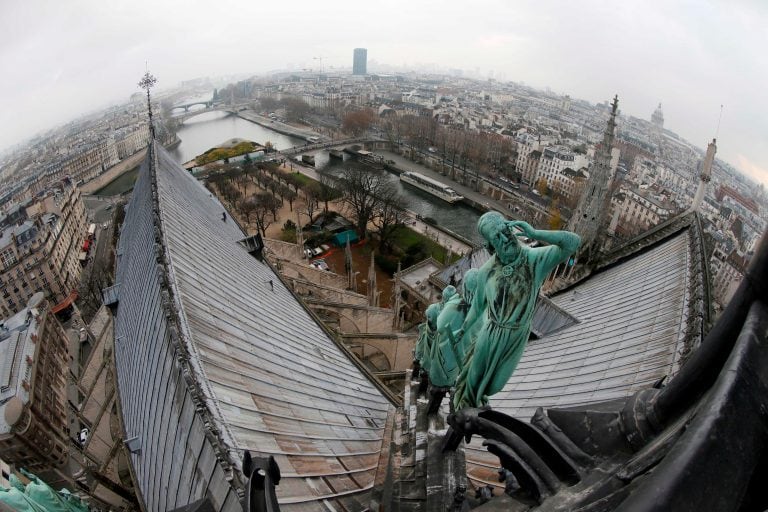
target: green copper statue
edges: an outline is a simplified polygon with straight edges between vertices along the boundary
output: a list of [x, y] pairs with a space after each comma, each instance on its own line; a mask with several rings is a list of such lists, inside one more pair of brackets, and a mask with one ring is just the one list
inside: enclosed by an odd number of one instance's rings
[[462, 326], [469, 307], [453, 285], [449, 285], [442, 291], [442, 302], [443, 306], [437, 320], [437, 330], [436, 343], [434, 344], [429, 373], [431, 382], [434, 386], [442, 388], [452, 387], [455, 382], [463, 356], [463, 352], [459, 350], [458, 344], [460, 339], [455, 336]]
[[[479, 277], [479, 270], [475, 268], [470, 268], [464, 275], [462, 281], [462, 289], [463, 297], [467, 305], [471, 306], [479, 284], [478, 275]], [[461, 352], [461, 364], [463, 364], [466, 355], [470, 350], [474, 343], [475, 335], [477, 330], [476, 328], [467, 332], [459, 331], [460, 336], [458, 344]], [[476, 322], [474, 327], [478, 327], [482, 322]]]
[[442, 302], [434, 303], [427, 307], [425, 314], [426, 320], [418, 326], [419, 336], [415, 348], [414, 359], [419, 362], [421, 368], [429, 371], [432, 348], [436, 335], [437, 329], [437, 319], [442, 308]]
[[[478, 285], [468, 314], [458, 335], [463, 336], [476, 331], [475, 340], [467, 355], [457, 380], [453, 403], [456, 410], [468, 407], [481, 407], [486, 405], [489, 397], [502, 389], [516, 368], [528, 340], [534, 308], [541, 285], [552, 270], [576, 251], [580, 242], [578, 235], [565, 231], [536, 230], [524, 221], [507, 221], [499, 212], [487, 212], [478, 220], [478, 230], [492, 256], [478, 271]], [[551, 245], [531, 249], [517, 241], [517, 236], [525, 236]]]

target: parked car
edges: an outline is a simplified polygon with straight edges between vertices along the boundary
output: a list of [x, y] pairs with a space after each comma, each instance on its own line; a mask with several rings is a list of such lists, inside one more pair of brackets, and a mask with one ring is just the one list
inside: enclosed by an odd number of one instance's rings
[[329, 267], [324, 259], [316, 259], [311, 262], [311, 265], [316, 268], [320, 270], [330, 271]]

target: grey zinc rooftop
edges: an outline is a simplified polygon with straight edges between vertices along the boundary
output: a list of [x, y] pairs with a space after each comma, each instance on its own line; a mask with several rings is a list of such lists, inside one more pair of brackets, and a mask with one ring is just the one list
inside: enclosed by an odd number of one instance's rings
[[[205, 374], [224, 428], [230, 431], [236, 449], [276, 456], [285, 480], [277, 492], [283, 504], [311, 501], [372, 487], [389, 403], [336, 346], [268, 267], [251, 256], [237, 242], [245, 236], [232, 221], [221, 221], [222, 206], [162, 149], [158, 153], [158, 197], [165, 238], [183, 316], [200, 363], [200, 370]], [[344, 456], [368, 461], [352, 470], [345, 469]], [[314, 485], [304, 478], [315, 475]]]
[[651, 385], [671, 372], [686, 333], [688, 281], [688, 234], [684, 232], [644, 254], [596, 275], [577, 286], [552, 298], [552, 302], [575, 318], [577, 322], [551, 335], [530, 341], [516, 371], [503, 390], [491, 399], [492, 406], [513, 416], [529, 419], [537, 407], [565, 407], [622, 398]]
[[[157, 146], [156, 187], [161, 234], [174, 310], [178, 316], [179, 336], [187, 345], [190, 367], [213, 417], [214, 427], [234, 462], [241, 460], [244, 449], [258, 456], [275, 456], [283, 477], [277, 490], [282, 510], [320, 510], [337, 500], [349, 509], [363, 508], [356, 500], [366, 503], [367, 491], [372, 488], [381, 450], [386, 418], [392, 406], [316, 322], [267, 265], [253, 257], [238, 243], [245, 236], [229, 216], [222, 221], [223, 207], [215, 197]], [[125, 282], [121, 284], [119, 308], [123, 308], [127, 293]], [[201, 493], [187, 491], [191, 499]], [[157, 470], [172, 472], [171, 466]], [[138, 193], [149, 192], [137, 186]], [[209, 482], [209, 488], [221, 483]], [[197, 422], [190, 415], [186, 421]]]
[[[491, 398], [490, 403], [493, 408], [525, 421], [529, 421], [537, 408], [558, 408], [584, 405], [628, 397], [640, 389], [646, 388], [676, 371], [690, 322], [691, 281], [700, 278], [691, 275], [690, 230], [684, 230], [643, 253], [612, 266], [552, 298], [552, 303], [577, 321], [552, 333], [530, 341], [515, 372], [501, 392]], [[467, 454], [469, 473], [478, 477], [498, 463], [474, 440]]]

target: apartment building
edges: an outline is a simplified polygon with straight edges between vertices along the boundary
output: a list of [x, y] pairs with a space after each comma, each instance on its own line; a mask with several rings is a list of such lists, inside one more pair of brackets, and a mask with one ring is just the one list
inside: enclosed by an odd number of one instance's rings
[[612, 200], [613, 217], [618, 212], [618, 220], [617, 233], [626, 237], [637, 235], [657, 225], [668, 218], [674, 212], [675, 206], [663, 198], [656, 196], [647, 190], [628, 187], [622, 187]]
[[68, 455], [69, 436], [66, 410], [67, 404], [66, 388], [69, 357], [67, 337], [42, 293], [35, 293], [18, 313], [0, 322], [0, 410], [0, 457], [7, 463], [38, 473], [61, 467], [66, 462]]
[[40, 200], [43, 213], [28, 218], [26, 214], [18, 219], [18, 224], [5, 227], [0, 234], [0, 316], [6, 317], [19, 312], [35, 293], [41, 292], [54, 304], [61, 304], [73, 298], [72, 293], [78, 287], [81, 273], [80, 254], [86, 235], [86, 215], [79, 191], [69, 180], [65, 180], [52, 189], [46, 199]]

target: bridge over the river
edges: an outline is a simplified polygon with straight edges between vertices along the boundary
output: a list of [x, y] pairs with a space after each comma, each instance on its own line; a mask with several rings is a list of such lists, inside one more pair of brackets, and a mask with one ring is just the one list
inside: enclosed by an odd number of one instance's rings
[[302, 146], [295, 146], [291, 148], [287, 148], [279, 151], [279, 153], [285, 156], [292, 156], [312, 151], [335, 148], [340, 148], [348, 145], [380, 142], [384, 142], [383, 140], [371, 138], [372, 137], [356, 137], [358, 138], [339, 139], [307, 144]]
[[[251, 107], [247, 104], [234, 104], [216, 103], [211, 100], [199, 101], [173, 106], [170, 110], [170, 119], [182, 122], [190, 118], [203, 113], [215, 111], [219, 111], [236, 114]], [[190, 108], [201, 104], [205, 107], [201, 109], [190, 110]], [[183, 108], [183, 113], [178, 112]]]

